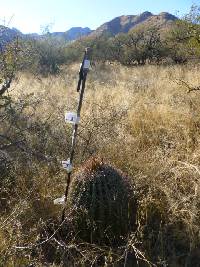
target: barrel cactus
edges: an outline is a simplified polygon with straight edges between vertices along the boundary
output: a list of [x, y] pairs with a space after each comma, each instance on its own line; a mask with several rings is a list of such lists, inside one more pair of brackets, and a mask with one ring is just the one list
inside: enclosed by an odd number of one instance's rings
[[74, 232], [82, 239], [88, 242], [106, 244], [119, 244], [128, 234], [135, 227], [137, 204], [135, 191], [133, 186], [131, 183], [129, 178], [120, 171], [105, 163], [101, 160], [97, 158], [93, 158], [88, 161], [85, 164], [75, 175], [71, 184], [67, 204], [68, 217], [72, 223]]

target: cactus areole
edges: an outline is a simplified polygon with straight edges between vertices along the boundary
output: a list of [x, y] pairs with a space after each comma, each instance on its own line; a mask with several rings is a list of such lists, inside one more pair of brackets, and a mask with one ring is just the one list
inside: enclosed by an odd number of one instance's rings
[[101, 244], [114, 244], [119, 245], [120, 242], [127, 237], [130, 232], [135, 228], [137, 205], [133, 184], [131, 185], [130, 179], [120, 171], [105, 163], [101, 160], [97, 158], [91, 158], [74, 176], [70, 188], [68, 197], [67, 210], [75, 233], [83, 240], [89, 242]]

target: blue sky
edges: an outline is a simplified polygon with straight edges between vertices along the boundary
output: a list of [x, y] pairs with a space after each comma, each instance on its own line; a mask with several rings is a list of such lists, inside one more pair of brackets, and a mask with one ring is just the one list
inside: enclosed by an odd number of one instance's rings
[[0, 0], [0, 24], [5, 24], [11, 27], [15, 27], [25, 33], [32, 32], [41, 32], [41, 26], [51, 24], [51, 31], [65, 31], [74, 26], [88, 27], [95, 29], [103, 23], [110, 20], [115, 17], [121, 15], [129, 15], [141, 13], [145, 11], [149, 11], [156, 14], [163, 11], [170, 12], [173, 14], [184, 14], [188, 12], [193, 3], [200, 4], [200, 1], [184, 0], [105, 0], [32, 0]]

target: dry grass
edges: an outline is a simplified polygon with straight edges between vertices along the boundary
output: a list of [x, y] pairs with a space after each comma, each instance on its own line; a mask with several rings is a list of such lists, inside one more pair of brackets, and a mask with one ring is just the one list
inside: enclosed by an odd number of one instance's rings
[[[145, 253], [145, 257], [158, 266], [198, 266], [194, 261], [200, 259], [200, 223], [199, 202], [200, 190], [200, 92], [196, 91], [187, 94], [187, 88], [177, 84], [177, 80], [184, 80], [194, 86], [200, 85], [199, 66], [145, 66], [130, 69], [116, 65], [107, 66], [95, 66], [89, 75], [83, 108], [75, 159], [76, 168], [92, 155], [98, 155], [128, 174], [135, 182], [140, 195], [139, 203], [137, 241], [139, 249]], [[31, 185], [27, 190], [28, 171], [17, 176], [17, 184], [15, 194], [16, 199], [9, 200], [13, 206], [4, 213], [0, 220], [0, 249], [4, 255], [0, 261], [0, 266], [25, 266], [31, 262], [43, 266], [46, 258], [37, 251], [31, 254], [30, 251], [17, 250], [15, 246], [34, 244], [39, 238], [39, 229], [50, 219], [58, 217], [61, 211], [52, 205], [53, 199], [63, 194], [65, 183], [65, 174], [56, 163], [51, 172], [45, 164], [34, 163], [34, 170], [31, 175]], [[76, 85], [78, 65], [66, 68], [60, 76], [38, 79], [27, 74], [20, 74], [19, 80], [14, 84], [12, 94], [17, 99], [24, 99], [28, 93], [32, 101], [38, 104], [34, 108], [34, 117], [42, 122], [48, 121], [49, 133], [47, 157], [51, 153], [51, 158], [59, 161], [67, 158], [70, 146], [70, 126], [64, 124], [64, 110], [75, 110], [77, 101]], [[95, 248], [94, 256], [90, 261], [95, 261], [96, 255], [102, 254], [111, 261], [109, 266], [116, 253]], [[40, 137], [30, 136], [30, 140], [37, 148], [41, 142]], [[88, 251], [84, 248], [79, 255], [83, 262], [88, 257]], [[25, 111], [29, 115], [33, 110], [32, 106]]]

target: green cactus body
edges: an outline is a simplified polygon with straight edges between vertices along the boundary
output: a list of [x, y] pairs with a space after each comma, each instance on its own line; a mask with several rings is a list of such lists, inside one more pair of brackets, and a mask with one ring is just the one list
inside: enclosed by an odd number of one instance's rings
[[128, 177], [118, 170], [96, 158], [92, 158], [75, 174], [70, 188], [67, 207], [68, 215], [71, 219], [74, 230], [79, 237], [88, 242], [109, 244], [118, 243], [127, 237], [128, 233], [135, 228], [136, 213], [137, 207], [135, 193]]

